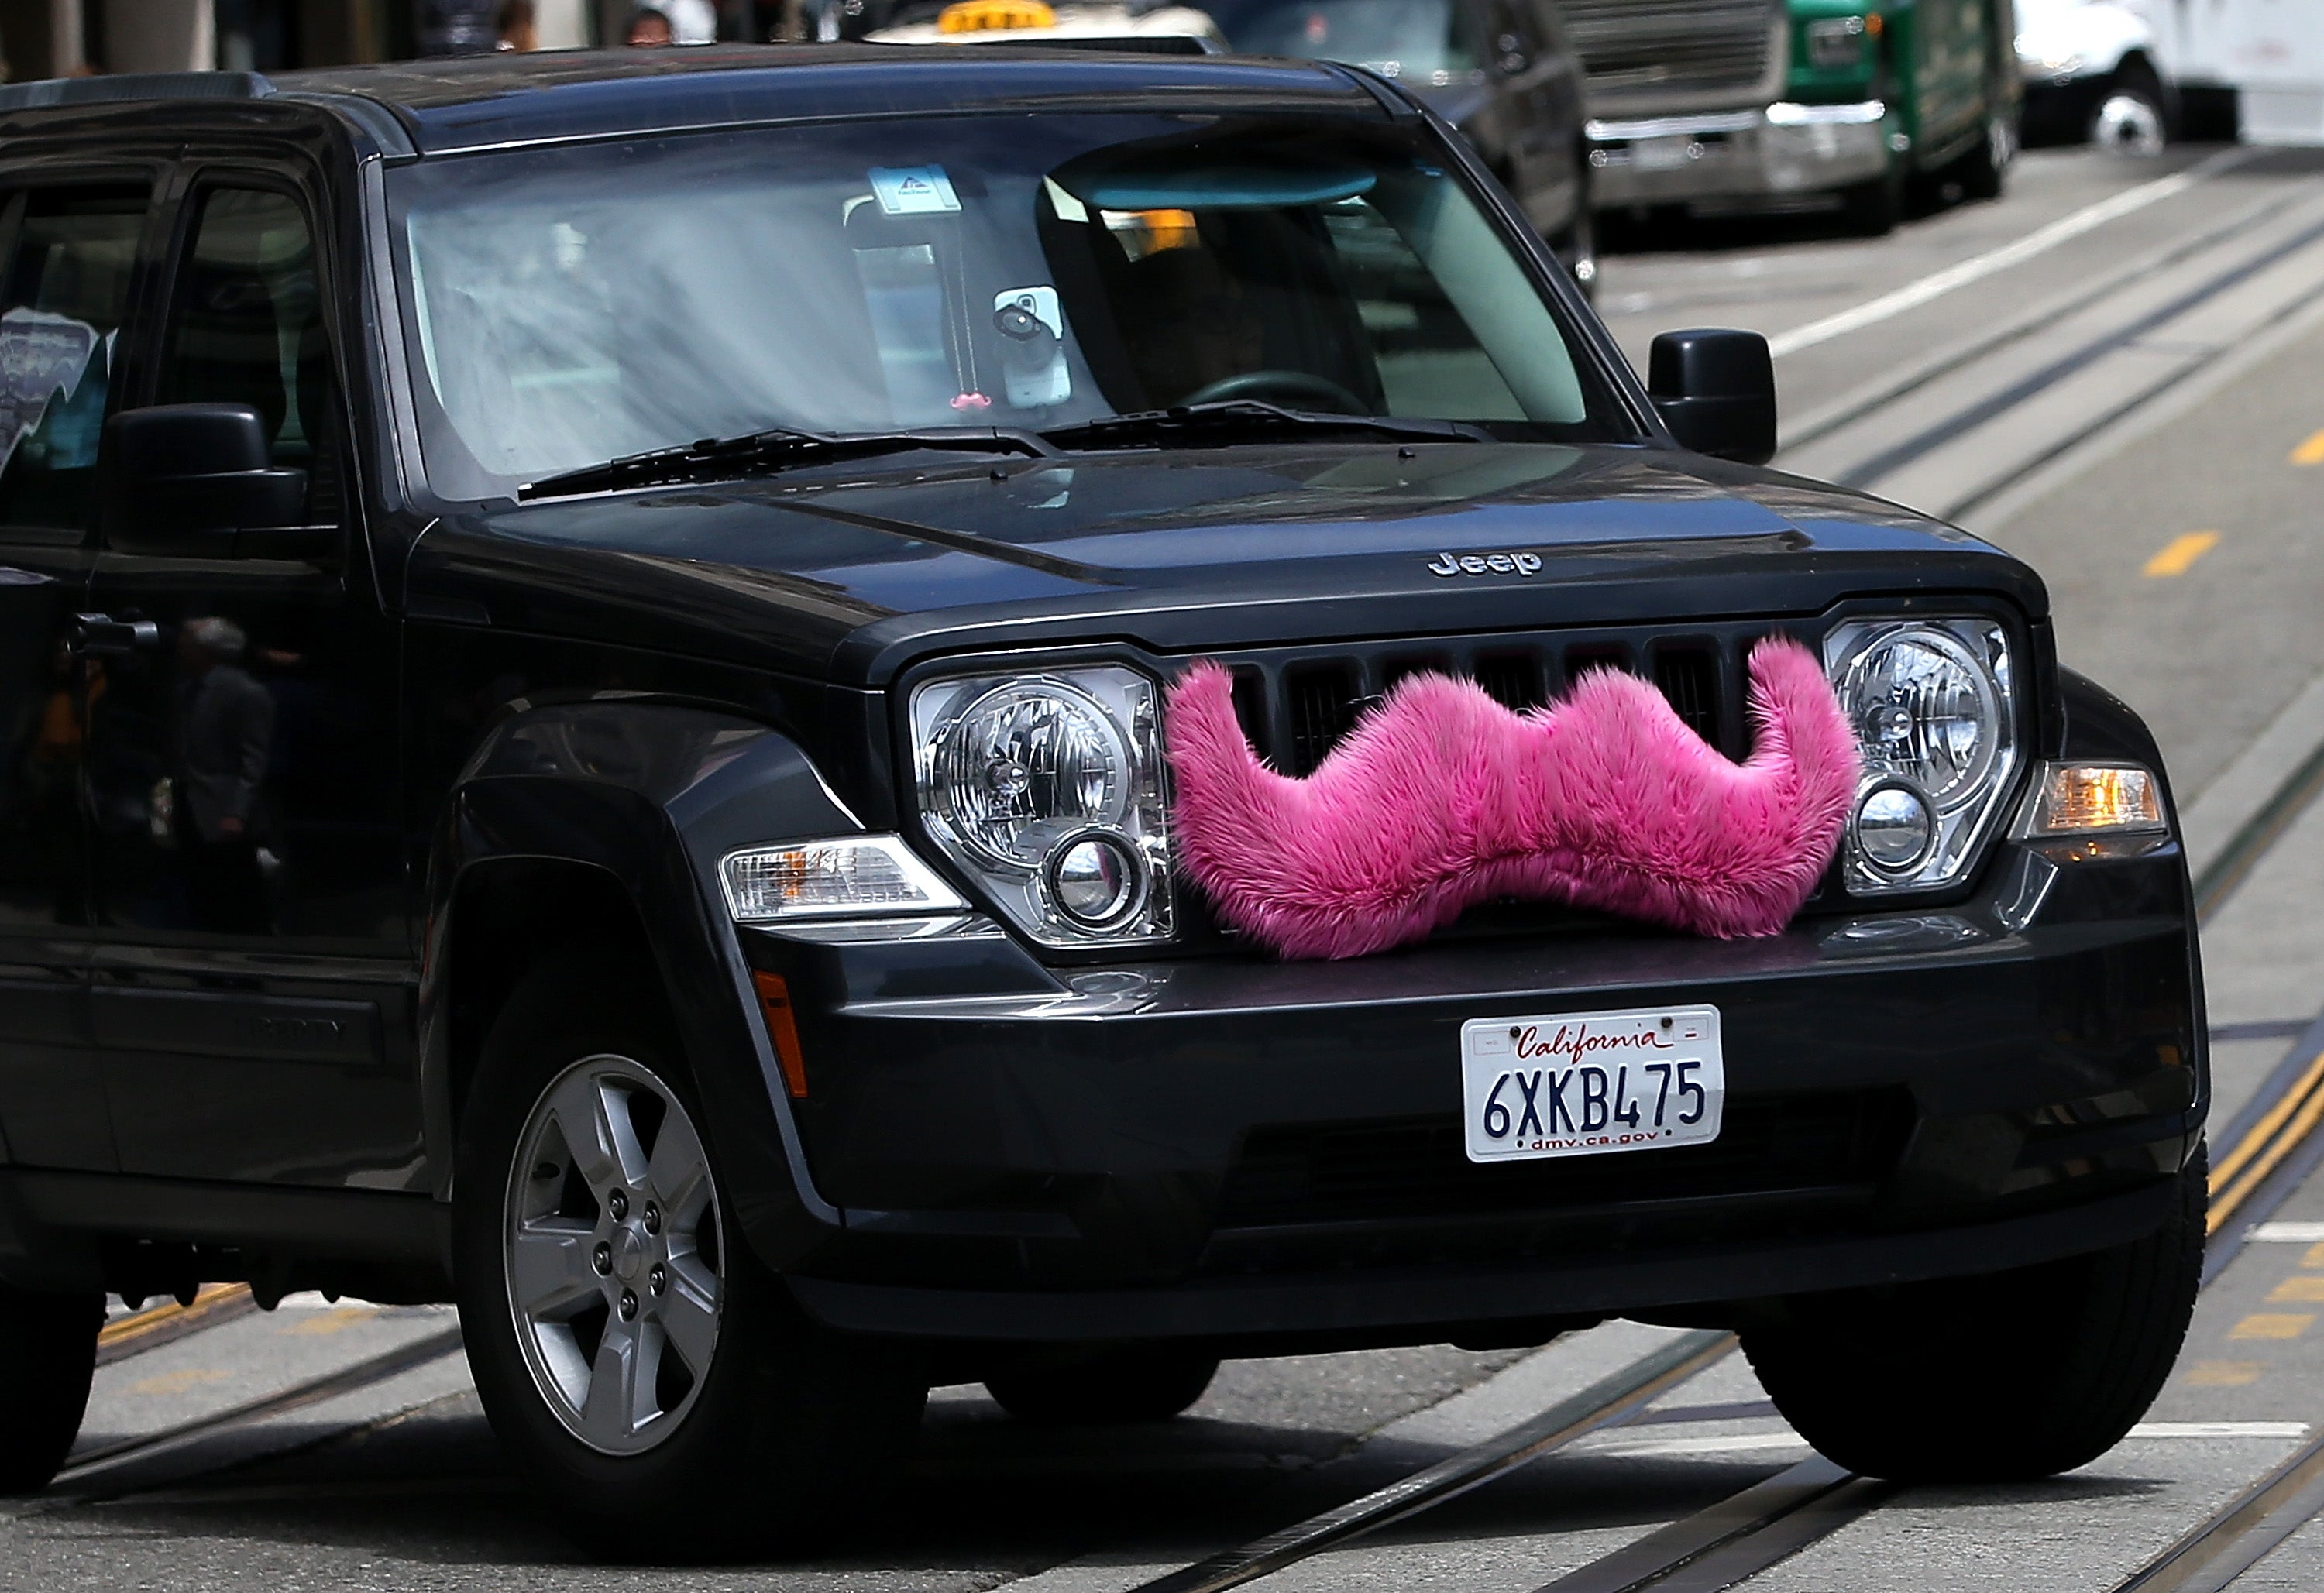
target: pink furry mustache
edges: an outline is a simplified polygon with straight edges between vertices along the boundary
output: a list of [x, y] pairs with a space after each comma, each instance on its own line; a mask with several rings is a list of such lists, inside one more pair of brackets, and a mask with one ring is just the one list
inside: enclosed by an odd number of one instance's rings
[[1756, 750], [1735, 765], [1690, 731], [1649, 682], [1612, 669], [1585, 674], [1562, 703], [1518, 714], [1472, 683], [1434, 673], [1408, 677], [1303, 780], [1272, 772], [1251, 751], [1234, 716], [1229, 672], [1208, 660], [1194, 665], [1167, 693], [1167, 751], [1177, 787], [1172, 823], [1182, 869], [1209, 895], [1223, 922], [1289, 957], [1347, 958], [1421, 939], [1477, 903], [1504, 896], [1554, 899], [1722, 938], [1775, 935], [1793, 917], [1833, 857], [1859, 770], [1853, 734], [1817, 660], [1797, 642], [1771, 637], [1755, 646], [1748, 662]]

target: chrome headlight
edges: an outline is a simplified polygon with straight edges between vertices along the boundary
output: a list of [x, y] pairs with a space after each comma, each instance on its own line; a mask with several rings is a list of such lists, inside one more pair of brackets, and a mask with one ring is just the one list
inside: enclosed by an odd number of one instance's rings
[[1868, 27], [1866, 15], [1821, 18], [1808, 23], [1804, 30], [1806, 52], [1811, 64], [1820, 69], [1848, 69], [1862, 64]]
[[1850, 894], [1863, 896], [1944, 886], [1963, 874], [2019, 766], [2015, 674], [2006, 631], [1988, 619], [1857, 621], [1838, 626], [1825, 642], [1826, 670], [1856, 734], [1863, 769], [1845, 840], [1845, 880]]
[[1090, 666], [1025, 675], [986, 676], [927, 682], [913, 689], [910, 708], [917, 795], [924, 825], [937, 847], [978, 880], [993, 905], [1038, 943], [1061, 948], [1132, 944], [1167, 939], [1174, 924], [1156, 685], [1144, 674], [1117, 666]]

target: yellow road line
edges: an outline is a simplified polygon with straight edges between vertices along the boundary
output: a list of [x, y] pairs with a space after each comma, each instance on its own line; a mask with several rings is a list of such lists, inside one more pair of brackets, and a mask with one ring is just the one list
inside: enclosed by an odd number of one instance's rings
[[206, 1384], [226, 1380], [230, 1374], [221, 1369], [188, 1367], [176, 1370], [143, 1379], [131, 1385], [128, 1390], [131, 1395], [145, 1396], [176, 1396]]
[[2314, 1314], [2261, 1312], [2246, 1316], [2229, 1331], [2230, 1340], [2287, 1340], [2301, 1336], [2317, 1319]]
[[2186, 1369], [2185, 1382], [2195, 1386], [2243, 1386], [2256, 1381], [2265, 1371], [2265, 1363], [2250, 1361], [2206, 1360], [2196, 1362]]
[[2184, 533], [2173, 539], [2147, 560], [2142, 573], [2148, 577], [2170, 577], [2183, 575], [2221, 539], [2218, 531], [2207, 529]]
[[182, 1306], [173, 1302], [140, 1312], [106, 1325], [99, 1332], [99, 1347], [106, 1347], [138, 1339], [185, 1319], [196, 1319], [211, 1314], [228, 1303], [237, 1301], [249, 1293], [245, 1285], [211, 1285], [201, 1287], [190, 1306]]
[[2222, 1159], [2211, 1167], [2209, 1181], [2210, 1193], [2216, 1198], [2222, 1190], [2274, 1135], [2324, 1077], [2324, 1052], [2319, 1052], [2299, 1078]]
[[2319, 430], [2302, 442], [2290, 456], [2291, 464], [2306, 466], [2324, 464], [2324, 430]]
[[2229, 1187], [2214, 1184], [2207, 1230], [2216, 1232], [2245, 1199], [2265, 1181], [2301, 1144], [2324, 1116], [2324, 1091], [2312, 1091], [2263, 1153], [2255, 1157]]

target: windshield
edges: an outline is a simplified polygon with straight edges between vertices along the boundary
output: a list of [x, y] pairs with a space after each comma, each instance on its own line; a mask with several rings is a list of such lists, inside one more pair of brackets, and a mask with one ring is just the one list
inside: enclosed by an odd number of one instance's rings
[[445, 497], [480, 497], [624, 455], [777, 427], [826, 433], [974, 425], [1039, 430], [1179, 403], [1248, 398], [1301, 410], [1478, 422], [1494, 436], [1565, 441], [1630, 437], [1628, 424], [1500, 234], [1452, 174], [1397, 130], [1279, 120], [1224, 127], [1216, 117], [1123, 115], [918, 119], [645, 139], [430, 161], [395, 172], [392, 216], [429, 475]]
[[1480, 51], [1470, 25], [1468, 8], [1458, 0], [1206, 0], [1204, 5], [1236, 52], [1358, 62], [1416, 86], [1445, 86], [1480, 75]]

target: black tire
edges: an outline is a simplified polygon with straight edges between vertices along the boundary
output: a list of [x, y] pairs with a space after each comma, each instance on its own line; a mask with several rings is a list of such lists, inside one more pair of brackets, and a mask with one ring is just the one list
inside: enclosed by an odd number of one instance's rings
[[1683, 207], [1665, 205], [1599, 210], [1592, 213], [1597, 245], [1601, 252], [1642, 251], [1672, 246], [1681, 239], [1692, 218]]
[[1903, 161], [1891, 157], [1887, 169], [1881, 176], [1840, 190], [1841, 214], [1849, 232], [1865, 236], [1883, 236], [1894, 230], [1905, 214], [1906, 178]]
[[[603, 1559], [682, 1563], [798, 1552], [841, 1532], [916, 1431], [927, 1390], [918, 1358], [888, 1344], [835, 1334], [809, 1321], [735, 1231], [734, 1191], [720, 1188], [715, 1147], [703, 1144], [715, 1220], [724, 1213], [715, 1256], [700, 1253], [717, 1282], [715, 1340], [684, 1402], [656, 1419], [675, 1423], [641, 1452], [613, 1453], [581, 1440], [528, 1364], [507, 1275], [503, 1229], [536, 1104], [584, 1058], [627, 1058], [666, 1084], [696, 1125], [704, 1120], [699, 1100], [654, 998], [607, 969], [540, 971], [521, 982], [493, 1025], [460, 1121], [453, 1233], [460, 1317], [476, 1386], [495, 1432], [518, 1470], [567, 1533]], [[578, 1157], [556, 1186], [577, 1175]]]
[[1746, 1331], [1742, 1347], [1777, 1410], [1825, 1457], [1854, 1471], [1904, 1482], [2001, 1483], [2035, 1479], [2083, 1466], [2117, 1443], [2159, 1393], [2182, 1343], [2200, 1277], [2207, 1204], [2205, 1160], [2200, 1156], [2181, 1175], [2172, 1215], [2153, 1235], [2112, 1249], [1999, 1274], [1794, 1300], [1786, 1326]]
[[1114, 1349], [1055, 1358], [1029, 1358], [986, 1377], [986, 1389], [1010, 1414], [1025, 1421], [1051, 1424], [1108, 1424], [1163, 1421], [1180, 1414], [1201, 1397], [1217, 1371], [1220, 1358], [1163, 1346]]
[[5, 1398], [0, 1400], [0, 1495], [23, 1495], [43, 1488], [60, 1469], [78, 1431], [90, 1390], [98, 1336], [106, 1316], [102, 1293], [43, 1294], [0, 1285], [0, 1358], [12, 1369]]
[[2017, 143], [2016, 128], [2011, 122], [1998, 115], [1988, 117], [1982, 140], [1953, 161], [1944, 175], [1959, 184], [1965, 200], [1978, 201], [1997, 199], [2004, 191], [2006, 170], [2014, 157]]

